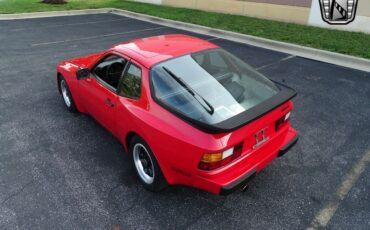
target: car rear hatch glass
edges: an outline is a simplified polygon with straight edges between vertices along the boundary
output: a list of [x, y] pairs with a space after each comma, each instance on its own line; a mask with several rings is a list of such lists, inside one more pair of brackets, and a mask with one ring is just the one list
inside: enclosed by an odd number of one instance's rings
[[171, 59], [154, 66], [151, 71], [151, 85], [153, 98], [161, 105], [198, 128], [210, 133], [217, 133], [230, 131], [242, 126], [251, 121], [256, 119], [292, 98], [297, 92], [287, 87], [281, 85], [277, 85], [255, 70], [247, 64], [229, 53], [221, 49], [211, 49]]

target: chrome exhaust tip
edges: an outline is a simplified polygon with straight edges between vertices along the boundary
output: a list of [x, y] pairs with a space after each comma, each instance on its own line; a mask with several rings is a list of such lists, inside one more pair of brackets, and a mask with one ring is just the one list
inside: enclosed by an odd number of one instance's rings
[[240, 191], [245, 192], [249, 187], [249, 185], [247, 184], [245, 185], [243, 185], [240, 189]]

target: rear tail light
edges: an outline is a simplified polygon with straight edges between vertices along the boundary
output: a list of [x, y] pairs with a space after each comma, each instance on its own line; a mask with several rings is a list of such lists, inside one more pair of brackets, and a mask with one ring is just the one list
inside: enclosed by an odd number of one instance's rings
[[275, 128], [276, 131], [280, 130], [281, 128], [285, 126], [285, 124], [287, 124], [289, 122], [290, 118], [291, 112], [289, 112], [281, 118], [276, 121]]
[[228, 164], [229, 163], [241, 155], [242, 152], [243, 142], [242, 142], [237, 145], [233, 147], [222, 152], [214, 153], [207, 153], [203, 155], [198, 167], [203, 170], [211, 170], [216, 169]]

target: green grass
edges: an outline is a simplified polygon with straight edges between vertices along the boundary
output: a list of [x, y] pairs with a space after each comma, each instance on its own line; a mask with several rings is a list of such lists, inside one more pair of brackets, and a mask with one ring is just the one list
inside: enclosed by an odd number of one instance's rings
[[120, 0], [68, 0], [68, 4], [54, 5], [46, 4], [42, 3], [38, 0], [0, 0], [0, 13], [13, 13], [42, 11], [61, 10], [113, 7], [174, 20], [192, 23], [241, 33], [271, 39], [321, 49], [370, 59], [370, 35], [363, 33], [339, 31], [288, 23], [260, 19], [249, 17], [207, 12], [189, 9], [168, 7]]

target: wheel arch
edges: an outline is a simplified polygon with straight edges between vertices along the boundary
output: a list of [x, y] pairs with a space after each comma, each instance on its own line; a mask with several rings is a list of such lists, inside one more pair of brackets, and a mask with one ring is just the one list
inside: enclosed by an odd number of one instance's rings
[[80, 97], [81, 96], [79, 92], [78, 87], [77, 80], [76, 80], [72, 77], [71, 76], [70, 72], [66, 71], [64, 68], [60, 67], [57, 70], [57, 81], [58, 91], [61, 95], [60, 80], [63, 79], [65, 80], [67, 84], [73, 100], [75, 104], [76, 108], [77, 111], [81, 113], [86, 113], [86, 110], [84, 106], [83, 102]]
[[124, 146], [127, 153], [128, 153], [131, 141], [132, 141], [133, 137], [137, 136], [141, 138], [145, 141], [145, 139], [138, 134], [139, 133], [133, 131], [129, 131], [126, 135], [124, 144], [126, 145]]
[[129, 154], [130, 143], [135, 136], [139, 137], [140, 138], [148, 145], [152, 152], [160, 168], [165, 179], [169, 184], [173, 184], [173, 177], [170, 172], [171, 171], [169, 165], [165, 162], [164, 161], [159, 159], [158, 153], [157, 153], [152, 149], [150, 144], [145, 137], [145, 135], [141, 135], [137, 132], [133, 131], [129, 131], [126, 135], [124, 145], [127, 154]]

